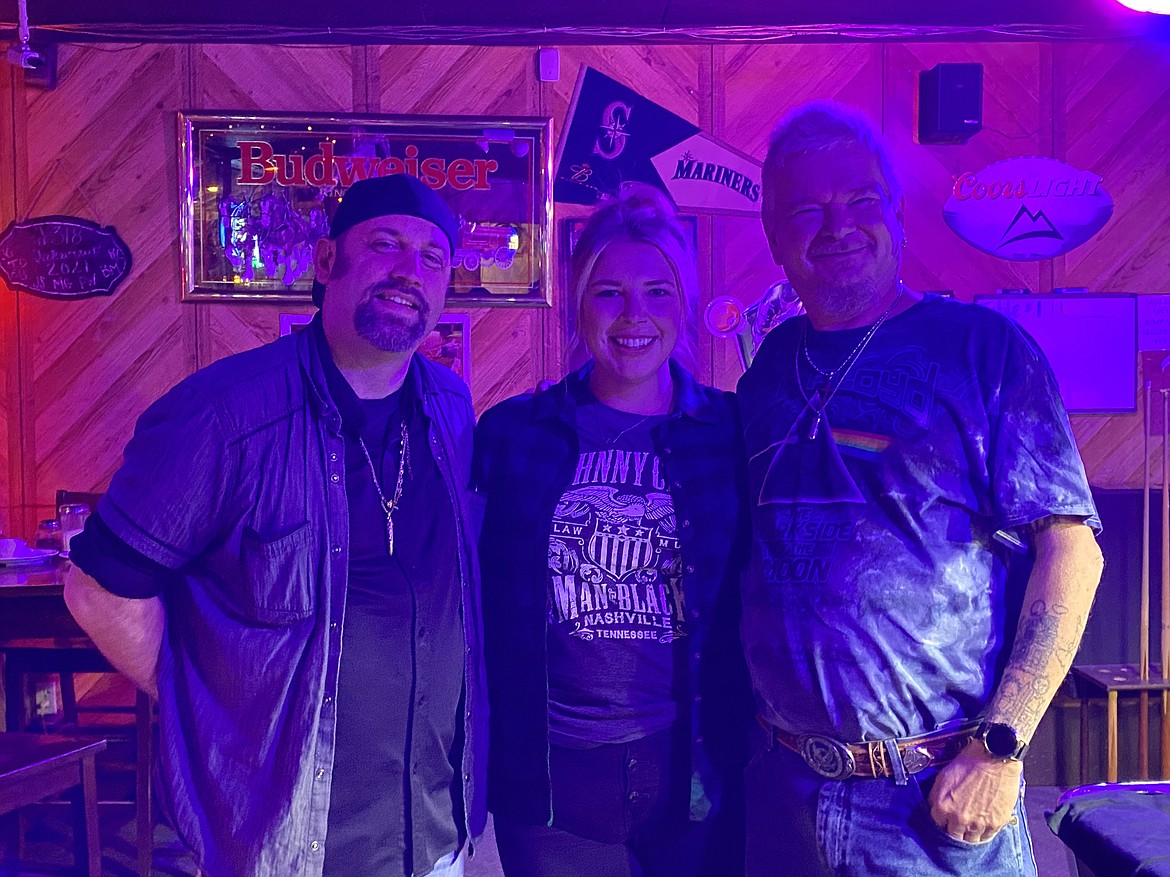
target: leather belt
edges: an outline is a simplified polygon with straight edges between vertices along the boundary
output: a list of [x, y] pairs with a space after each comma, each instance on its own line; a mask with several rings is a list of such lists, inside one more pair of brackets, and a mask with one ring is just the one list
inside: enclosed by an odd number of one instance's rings
[[977, 724], [973, 723], [956, 729], [894, 740], [845, 743], [825, 735], [815, 734], [792, 734], [774, 726], [765, 725], [776, 742], [797, 753], [813, 771], [828, 779], [838, 780], [853, 776], [865, 778], [899, 778], [899, 774], [915, 774], [929, 767], [944, 764], [954, 759], [974, 736]]

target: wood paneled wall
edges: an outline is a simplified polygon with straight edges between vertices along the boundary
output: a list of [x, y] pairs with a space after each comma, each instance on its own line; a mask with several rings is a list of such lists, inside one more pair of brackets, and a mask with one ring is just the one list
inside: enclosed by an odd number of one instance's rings
[[[25, 88], [20, 72], [5, 64], [0, 71], [0, 227], [17, 215], [74, 214], [115, 226], [134, 252], [133, 274], [114, 296], [68, 304], [0, 290], [0, 520], [22, 532], [50, 513], [56, 488], [101, 490], [114, 472], [137, 417], [149, 402], [202, 364], [276, 337], [278, 312], [288, 306], [180, 302], [175, 119], [178, 109], [549, 115], [561, 130], [578, 69], [585, 63], [629, 84], [744, 151], [762, 157], [770, 127], [783, 111], [806, 98], [835, 97], [858, 106], [882, 123], [901, 164], [909, 239], [905, 277], [919, 288], [952, 289], [962, 298], [1004, 287], [1084, 286], [1106, 292], [1170, 293], [1170, 44], [1112, 43], [956, 43], [561, 47], [561, 81], [538, 83], [533, 48], [441, 46], [289, 47], [234, 45], [64, 45], [60, 53], [60, 85], [52, 93]], [[1052, 155], [1101, 174], [1117, 205], [1114, 220], [1097, 238], [1067, 256], [1041, 263], [1011, 263], [984, 256], [946, 229], [941, 212], [954, 175], [1023, 154]], [[562, 290], [551, 310], [483, 309], [472, 312], [473, 394], [478, 410], [563, 371]], [[984, 130], [964, 146], [922, 146], [914, 143], [918, 72], [941, 61], [976, 61], [985, 65]], [[700, 220], [700, 266], [705, 296], [730, 294], [752, 302], [776, 276], [757, 220], [706, 216]], [[1077, 416], [1074, 424], [1094, 485], [1119, 488], [1141, 482], [1141, 430], [1136, 416]], [[702, 335], [700, 377], [724, 387], [732, 386], [740, 370], [730, 343]], [[558, 218], [583, 211], [558, 205]]]

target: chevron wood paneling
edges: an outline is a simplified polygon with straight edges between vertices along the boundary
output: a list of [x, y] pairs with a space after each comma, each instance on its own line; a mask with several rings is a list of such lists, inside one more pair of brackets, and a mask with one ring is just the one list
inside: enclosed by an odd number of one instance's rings
[[[0, 290], [0, 513], [26, 529], [50, 511], [55, 488], [104, 489], [139, 413], [155, 398], [197, 366], [276, 337], [279, 313], [311, 307], [180, 302], [175, 112], [180, 109], [552, 116], [558, 137], [578, 71], [586, 63], [639, 90], [747, 153], [762, 157], [770, 129], [781, 112], [809, 97], [834, 97], [858, 106], [881, 121], [901, 162], [909, 235], [905, 276], [919, 287], [955, 289], [961, 297], [1005, 286], [1081, 285], [1106, 291], [1170, 293], [1170, 47], [1113, 42], [1052, 44], [1002, 43], [561, 47], [561, 81], [541, 84], [535, 78], [535, 48], [450, 46], [334, 47], [121, 45], [61, 46], [59, 87], [51, 92], [28, 90], [12, 67], [0, 73], [0, 225], [19, 213], [71, 213], [115, 226], [134, 252], [132, 277], [111, 297], [66, 304]], [[979, 254], [953, 236], [940, 216], [953, 175], [1008, 156], [1047, 153], [1102, 174], [1118, 208], [1102, 235], [1064, 258], [1037, 264], [1001, 262]], [[562, 325], [566, 303], [557, 268], [552, 309], [472, 309], [473, 393], [478, 410], [565, 370]], [[985, 130], [963, 147], [920, 146], [914, 142], [918, 71], [940, 61], [977, 61], [985, 66]], [[756, 219], [718, 217], [700, 221], [703, 296], [730, 294], [752, 302], [777, 275]], [[1135, 416], [1079, 417], [1073, 422], [1094, 484], [1133, 487], [1141, 477], [1140, 430]], [[701, 375], [730, 388], [740, 372], [731, 342], [707, 341]], [[559, 204], [557, 219], [586, 210]]]
[[[0, 281], [0, 531], [21, 532], [25, 529], [22, 511], [24, 479], [21, 470], [20, 397], [17, 296]], [[0, 72], [0, 228], [6, 227], [14, 217], [17, 200], [15, 175], [8, 169], [16, 167], [16, 139], [17, 73], [11, 65], [5, 65]]]
[[1065, 97], [1063, 150], [1065, 159], [1076, 167], [1092, 169], [1104, 177], [1104, 185], [1115, 201], [1114, 218], [1098, 236], [1065, 257], [1064, 278], [1071, 285], [1087, 285], [1100, 291], [1158, 293], [1170, 292], [1170, 130], [1170, 45], [1120, 43], [1100, 45], [1069, 44], [1056, 47], [1057, 71]]
[[[886, 46], [883, 129], [893, 149], [905, 195], [907, 240], [903, 270], [904, 279], [917, 289], [951, 289], [959, 299], [969, 300], [973, 295], [994, 293], [1001, 288], [1024, 288], [1048, 292], [1041, 283], [1039, 262], [1010, 262], [988, 256], [961, 240], [943, 221], [943, 208], [957, 176], [966, 171], [979, 171], [1001, 158], [1042, 154], [1041, 67], [1038, 43], [954, 44], [911, 43]], [[963, 63], [976, 62], [984, 65], [983, 130], [963, 145], [925, 145], [917, 143], [918, 73], [939, 63]]]
[[[878, 119], [882, 97], [881, 47], [874, 44], [826, 45], [714, 46], [713, 127], [715, 135], [737, 148], [763, 161], [772, 127], [785, 112], [800, 103], [815, 98], [832, 98], [854, 105]], [[755, 301], [781, 274], [771, 258], [759, 219], [744, 217], [718, 217], [713, 221], [712, 294], [734, 296], [747, 305]], [[712, 347], [714, 384], [731, 390], [742, 371], [732, 340], [720, 340]]]
[[353, 108], [352, 81], [355, 49], [347, 46], [316, 47], [300, 46], [266, 46], [231, 44], [202, 44], [193, 48], [196, 80], [195, 97], [199, 109], [303, 112], [351, 112]]
[[105, 486], [141, 409], [194, 368], [193, 348], [176, 295], [177, 179], [173, 161], [173, 109], [179, 101], [183, 82], [182, 50], [173, 46], [66, 47], [60, 56], [60, 77], [68, 86], [52, 91], [24, 90], [26, 161], [16, 169], [27, 181], [21, 211], [36, 215], [58, 213], [78, 215], [115, 228], [134, 254], [131, 275], [115, 295], [68, 303], [20, 294], [20, 354], [32, 379], [22, 386], [23, 419], [32, 480], [25, 493], [42, 517], [52, 513], [54, 491], [61, 487], [95, 491]]
[[[1068, 163], [1100, 173], [1116, 205], [1113, 219], [1097, 237], [1065, 256], [1056, 273], [1065, 282], [1107, 292], [1170, 293], [1170, 183], [1170, 44], [1064, 44], [1054, 48], [1056, 82], [1065, 107], [1058, 146]], [[1142, 480], [1142, 419], [1136, 415], [1073, 417], [1074, 427], [1093, 483], [1103, 487], [1140, 487]], [[1155, 441], [1151, 463], [1155, 478], [1161, 480], [1161, 449]]]
[[536, 116], [539, 110], [539, 84], [536, 79], [534, 49], [522, 47], [441, 46], [387, 46], [378, 48], [372, 63], [379, 89], [376, 96], [378, 112], [394, 114], [511, 115]]
[[[377, 92], [371, 96], [371, 106], [384, 113], [540, 117], [540, 91], [535, 72], [535, 50], [527, 47], [421, 46], [381, 46], [372, 62]], [[460, 308], [456, 305], [452, 309], [471, 314], [471, 392], [477, 412], [532, 386], [543, 377], [544, 329], [548, 311], [525, 308]]]
[[[347, 46], [330, 47], [226, 45], [210, 44], [192, 47], [194, 75], [193, 106], [203, 111], [354, 113], [354, 64], [364, 65], [364, 52]], [[186, 305], [197, 321], [199, 366], [235, 353], [261, 345], [278, 337], [280, 313], [314, 313], [312, 305], [216, 302]]]

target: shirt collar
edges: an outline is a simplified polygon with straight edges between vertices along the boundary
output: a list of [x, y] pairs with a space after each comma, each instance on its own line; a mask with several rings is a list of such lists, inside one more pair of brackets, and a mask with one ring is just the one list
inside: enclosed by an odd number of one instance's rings
[[[594, 399], [588, 388], [588, 380], [595, 363], [591, 360], [579, 369], [571, 373], [561, 383], [536, 396], [533, 416], [537, 419], [559, 418], [570, 419], [569, 412], [578, 406]], [[719, 413], [715, 411], [704, 388], [687, 370], [672, 359], [669, 363], [673, 383], [676, 390], [675, 407], [671, 414], [680, 414], [699, 421], [714, 422], [719, 418]]]
[[[328, 397], [339, 411], [342, 427], [348, 432], [360, 432], [365, 422], [365, 415], [361, 401], [335, 363], [332, 353], [329, 347], [318, 314], [304, 332], [311, 333], [311, 339]], [[400, 397], [400, 407], [403, 412], [416, 412], [423, 396], [420, 369], [412, 355]]]

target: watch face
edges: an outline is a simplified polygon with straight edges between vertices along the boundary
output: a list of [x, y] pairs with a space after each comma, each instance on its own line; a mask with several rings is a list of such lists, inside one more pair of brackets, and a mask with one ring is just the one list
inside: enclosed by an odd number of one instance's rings
[[984, 739], [987, 750], [994, 756], [1005, 758], [1013, 758], [1016, 754], [1019, 743], [1016, 733], [1009, 725], [998, 723], [992, 723], [987, 726]]

